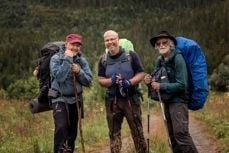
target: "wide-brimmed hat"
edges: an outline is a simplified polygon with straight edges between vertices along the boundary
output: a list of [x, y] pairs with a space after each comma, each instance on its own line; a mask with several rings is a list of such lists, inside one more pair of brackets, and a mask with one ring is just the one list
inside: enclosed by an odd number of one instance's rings
[[155, 47], [155, 42], [156, 44], [157, 39], [162, 38], [167, 38], [171, 39], [174, 43], [175, 46], [177, 43], [176, 39], [174, 39], [176, 38], [172, 36], [166, 31], [160, 31], [157, 36], [152, 37], [150, 40], [151, 45], [154, 47]]
[[66, 42], [71, 43], [78, 43], [82, 45], [82, 39], [80, 35], [76, 34], [70, 34], [66, 36]]

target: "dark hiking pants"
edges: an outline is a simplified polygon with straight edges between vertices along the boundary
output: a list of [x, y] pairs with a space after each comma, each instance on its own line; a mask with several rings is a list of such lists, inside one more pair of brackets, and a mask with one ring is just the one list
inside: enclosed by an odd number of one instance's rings
[[121, 139], [121, 127], [123, 120], [124, 117], [126, 117], [128, 124], [130, 128], [135, 147], [138, 153], [146, 153], [146, 143], [144, 138], [143, 131], [141, 116], [141, 110], [140, 105], [133, 103], [135, 102], [121, 101], [117, 101], [116, 105], [115, 105], [110, 101], [106, 101], [106, 112], [108, 125], [109, 131], [110, 141], [111, 153], [120, 153], [122, 144]]
[[172, 145], [173, 151], [175, 153], [198, 153], [198, 152], [194, 144], [189, 132], [189, 118], [187, 104], [181, 103], [166, 103], [164, 104], [165, 108], [165, 117], [166, 115], [168, 129]]
[[[54, 140], [54, 153], [62, 153], [65, 151], [68, 153], [73, 153], [74, 151], [75, 146], [75, 142], [77, 135], [77, 127], [78, 121], [77, 108], [75, 103], [73, 104], [67, 104], [67, 107], [64, 102], [56, 102], [58, 103], [53, 103], [53, 115], [55, 127]], [[69, 111], [69, 116], [68, 114]]]

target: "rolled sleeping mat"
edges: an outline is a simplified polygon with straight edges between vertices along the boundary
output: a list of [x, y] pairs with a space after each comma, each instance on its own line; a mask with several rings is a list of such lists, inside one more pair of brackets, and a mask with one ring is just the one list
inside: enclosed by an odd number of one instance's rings
[[47, 111], [52, 110], [51, 104], [50, 106], [48, 102], [46, 103], [39, 103], [37, 99], [34, 99], [30, 101], [29, 104], [29, 108], [32, 113], [38, 113]]

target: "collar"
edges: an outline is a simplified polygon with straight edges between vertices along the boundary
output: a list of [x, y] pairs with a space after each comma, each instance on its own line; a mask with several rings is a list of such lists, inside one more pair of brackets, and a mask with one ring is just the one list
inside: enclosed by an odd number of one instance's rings
[[109, 57], [113, 59], [115, 59], [121, 56], [122, 54], [123, 52], [124, 54], [124, 51], [120, 46], [119, 51], [116, 55], [113, 55], [113, 56], [108, 52]]

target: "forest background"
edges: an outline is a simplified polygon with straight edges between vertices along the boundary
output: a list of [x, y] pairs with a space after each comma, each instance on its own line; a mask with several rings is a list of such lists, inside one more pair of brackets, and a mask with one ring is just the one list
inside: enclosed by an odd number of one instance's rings
[[[105, 0], [68, 0], [64, 1], [58, 0], [0, 0], [0, 31], [1, 35], [0, 50], [0, 96], [15, 97], [20, 98], [18, 91], [14, 94], [15, 82], [19, 80], [28, 80], [31, 76], [33, 69], [37, 64], [37, 60], [40, 56], [39, 51], [44, 44], [51, 41], [64, 40], [65, 36], [70, 33], [77, 33], [82, 35], [83, 39], [82, 51], [87, 58], [95, 75], [97, 67], [96, 64], [100, 55], [104, 53], [103, 33], [107, 30], [112, 29], [118, 32], [121, 38], [126, 38], [132, 41], [137, 52], [142, 60], [146, 74], [152, 70], [154, 61], [158, 54], [153, 49], [149, 42], [150, 38], [162, 30], [166, 30], [175, 36], [184, 36], [195, 40], [200, 44], [206, 56], [209, 76], [213, 74], [214, 70], [218, 68], [221, 63], [228, 64], [229, 59], [228, 54], [229, 42], [229, 0], [167, 0], [163, 2], [159, 0], [143, 0], [139, 1], [135, 0]], [[218, 80], [218, 84], [223, 81], [224, 87], [228, 85], [228, 74], [226, 74]], [[33, 93], [27, 94], [27, 98], [31, 97]], [[227, 70], [224, 65], [223, 69], [223, 74]]]

